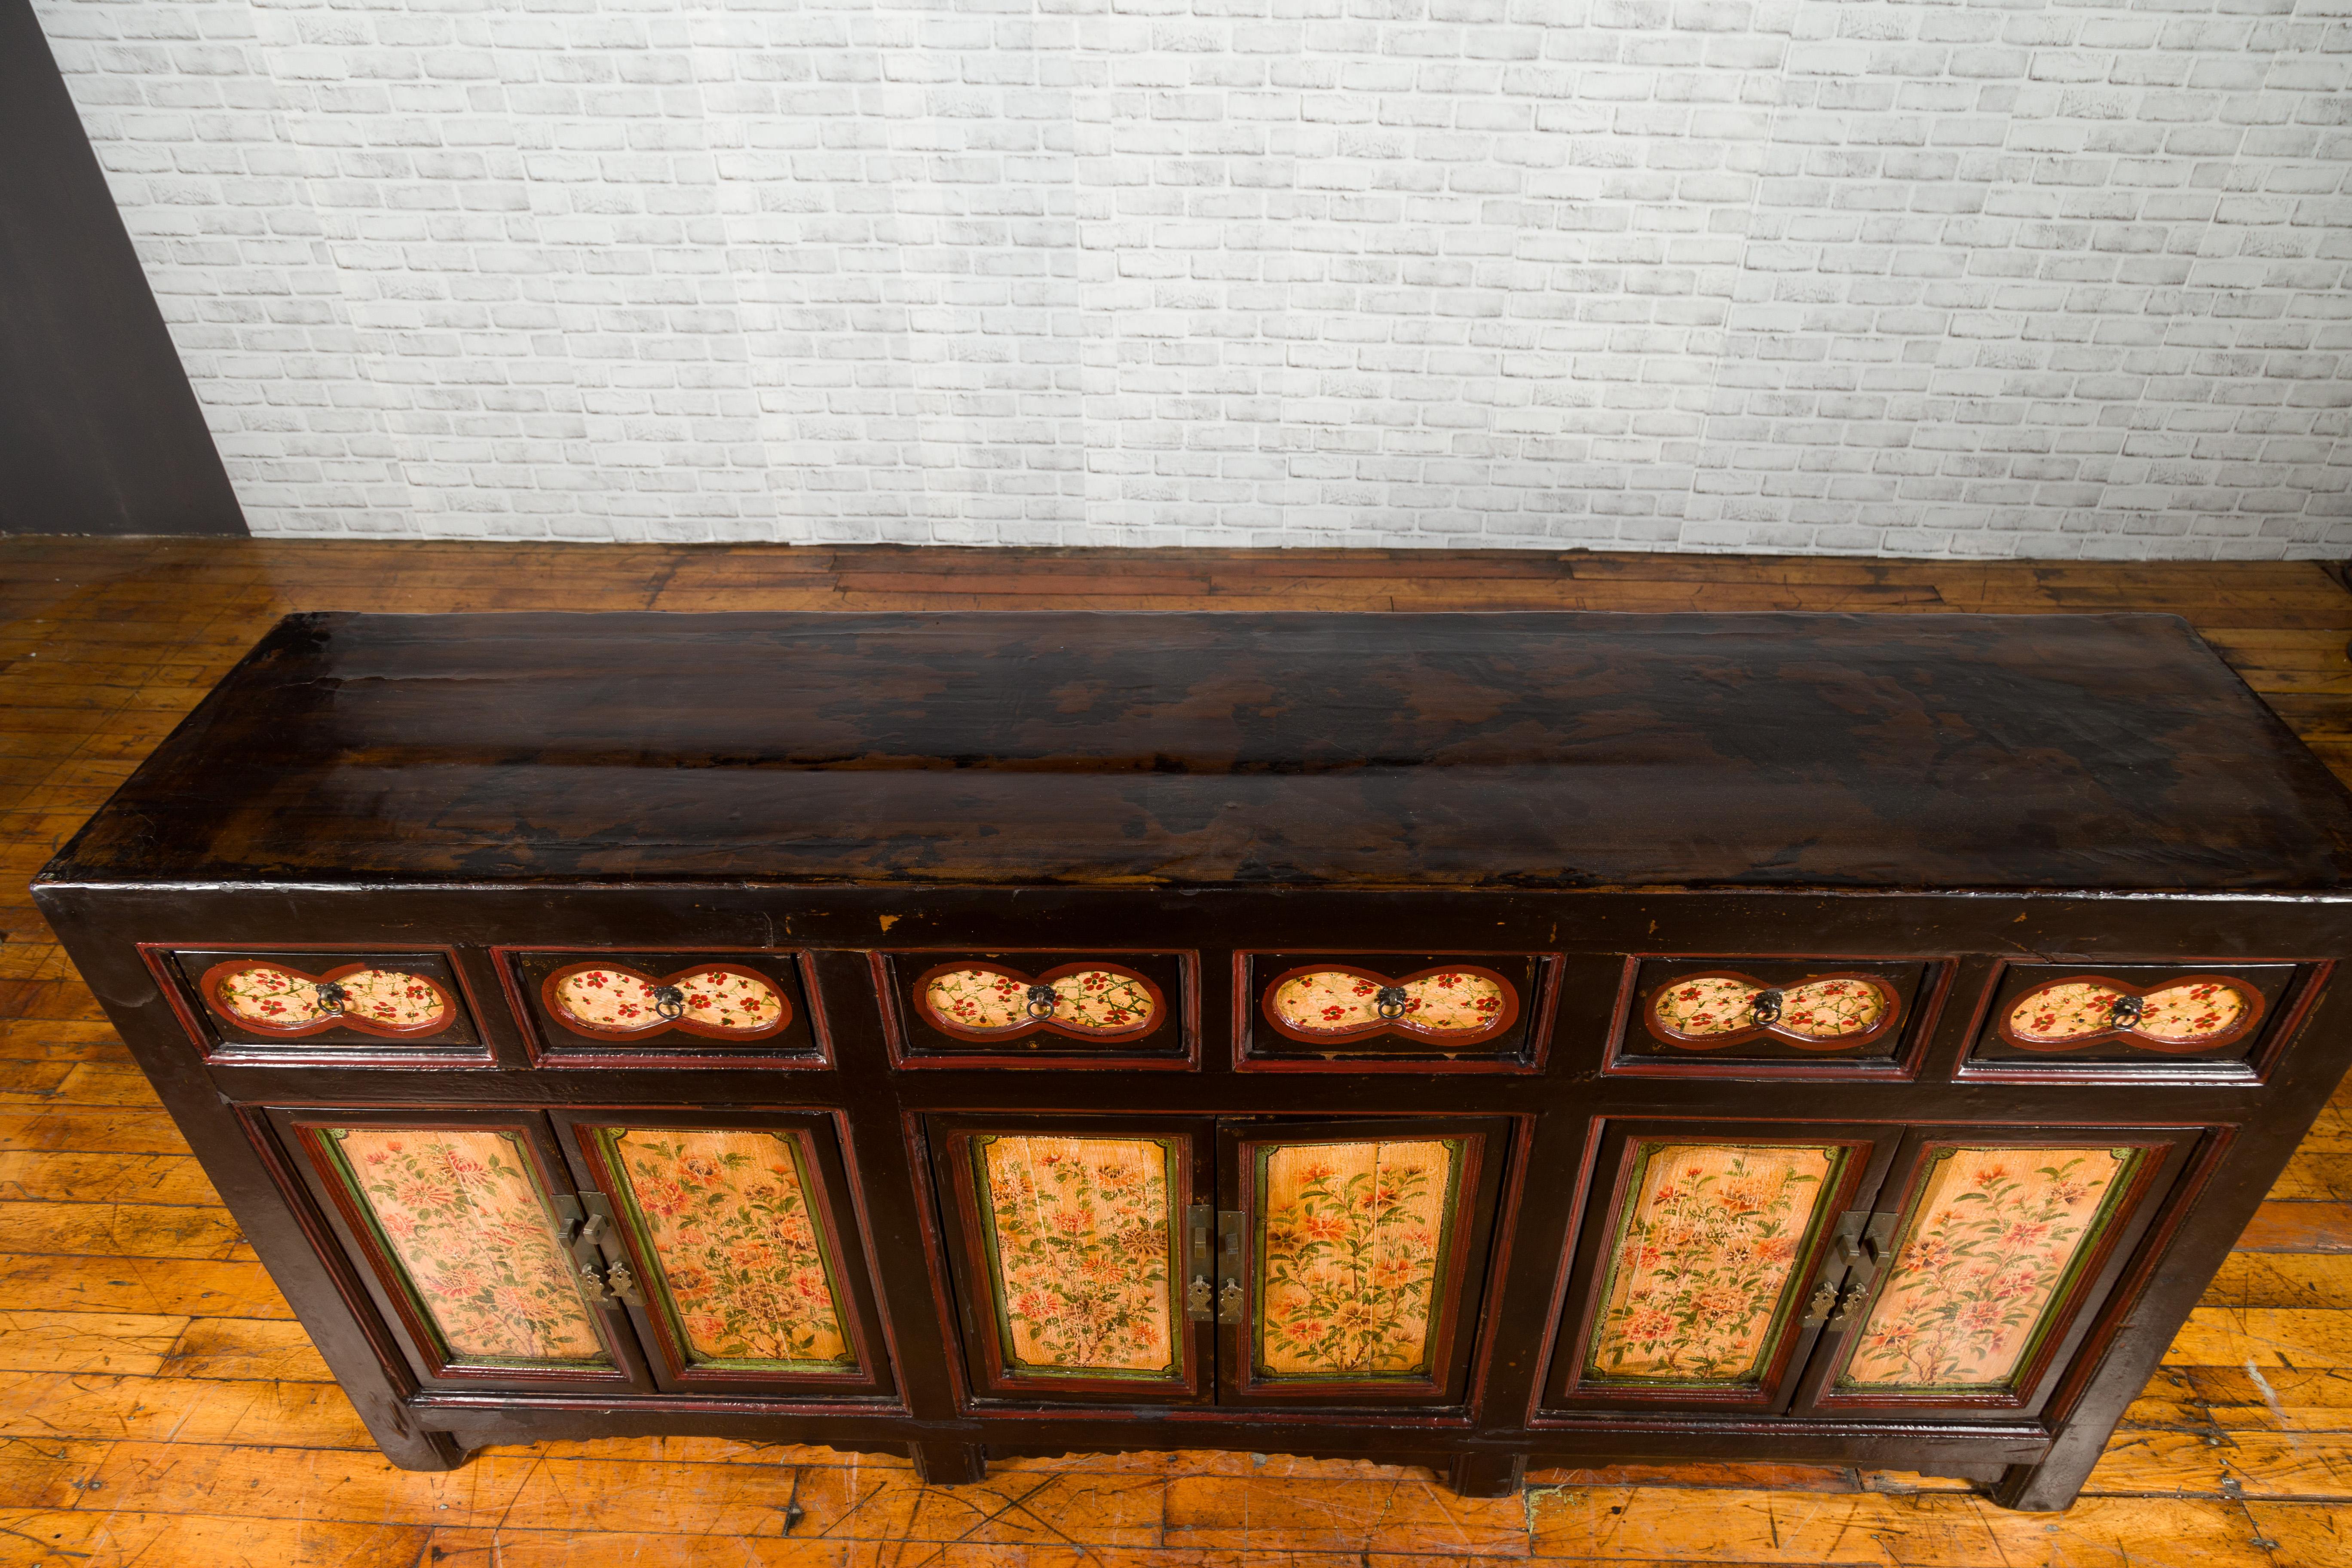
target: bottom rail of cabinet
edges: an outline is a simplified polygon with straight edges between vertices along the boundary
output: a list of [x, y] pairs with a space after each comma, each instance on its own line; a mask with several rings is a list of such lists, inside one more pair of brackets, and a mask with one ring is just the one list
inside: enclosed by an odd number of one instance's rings
[[[1572, 1474], [1619, 1466], [1669, 1468], [1681, 1463], [1839, 1466], [1906, 1471], [2000, 1487], [2001, 1497], [2016, 1496], [2053, 1443], [2049, 1430], [2034, 1425], [1951, 1426], [1920, 1423], [1612, 1422], [1508, 1433], [1474, 1432], [1452, 1423], [1366, 1415], [1340, 1424], [1272, 1418], [1244, 1424], [1192, 1410], [1181, 1420], [1159, 1412], [1143, 1418], [1075, 1417], [929, 1421], [886, 1413], [789, 1414], [712, 1402], [688, 1413], [617, 1402], [503, 1400], [479, 1395], [428, 1395], [402, 1405], [394, 1421], [375, 1425], [378, 1441], [392, 1462], [414, 1468], [444, 1469], [461, 1464], [471, 1450], [499, 1445], [615, 1436], [695, 1436], [813, 1447], [906, 1458], [929, 1485], [982, 1479], [989, 1460], [1198, 1448], [1429, 1468], [1464, 1496], [1508, 1496], [1520, 1489], [1526, 1471], [1567, 1470], [1570, 1476], [1540, 1478], [1548, 1484], [1607, 1484], [1610, 1477]], [[2073, 1500], [2070, 1489], [2036, 1506], [2063, 1507]]]

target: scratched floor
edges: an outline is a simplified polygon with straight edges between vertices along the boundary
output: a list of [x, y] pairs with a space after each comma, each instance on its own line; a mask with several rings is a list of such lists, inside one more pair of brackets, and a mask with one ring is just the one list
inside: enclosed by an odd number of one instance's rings
[[1850, 1563], [1974, 1568], [2352, 1565], [2352, 1099], [2339, 1091], [2113, 1443], [2080, 1505], [2063, 1517], [2003, 1513], [1953, 1483], [1836, 1468], [1706, 1467], [1545, 1472], [1523, 1500], [1461, 1501], [1417, 1470], [1201, 1453], [1003, 1463], [976, 1487], [926, 1490], [899, 1462], [709, 1440], [625, 1440], [488, 1449], [451, 1475], [410, 1475], [383, 1464], [23, 892], [32, 872], [277, 615], [299, 609], [1125, 607], [1755, 609], [2020, 612], [2152, 608], [2188, 616], [2339, 773], [2352, 778], [2352, 596], [2315, 564], [2054, 565], [1536, 554], [950, 552], [0, 540], [0, 1566], [393, 1565], [1117, 1564], [1124, 1568], [1421, 1568], [1505, 1557], [1576, 1563]]

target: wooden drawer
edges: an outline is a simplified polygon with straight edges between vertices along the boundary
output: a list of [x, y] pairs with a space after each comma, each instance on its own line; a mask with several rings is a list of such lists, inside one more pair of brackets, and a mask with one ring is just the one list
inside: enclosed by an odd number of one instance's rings
[[877, 952], [872, 960], [894, 1065], [901, 1068], [993, 1066], [1191, 1068], [1197, 1062], [1197, 955], [1169, 951], [999, 949]]
[[488, 1063], [490, 1058], [453, 953], [446, 949], [183, 948], [151, 943], [141, 950], [194, 1041], [209, 1060], [286, 1065], [418, 1066]]
[[2180, 1080], [2260, 1078], [2331, 965], [2284, 963], [2217, 963], [2184, 961], [2171, 963], [2018, 964], [2007, 966], [1996, 981], [1964, 1066], [1964, 1076], [2105, 1079], [2125, 1076]]
[[605, 1067], [739, 1067], [822, 1068], [830, 1064], [828, 1039], [806, 955], [793, 950], [533, 948], [495, 949], [499, 969], [534, 1065]]
[[1948, 963], [1828, 958], [1791, 960], [1719, 956], [1677, 956], [1631, 959], [1609, 1071], [1628, 1074], [1758, 1077], [1910, 1077], [1935, 1004], [1949, 982]]
[[1235, 1066], [1247, 1069], [1355, 1070], [1389, 1065], [1422, 1071], [1531, 1070], [1539, 1066], [1547, 1037], [1550, 980], [1557, 962], [1546, 954], [1308, 951], [1241, 952], [1235, 955]]

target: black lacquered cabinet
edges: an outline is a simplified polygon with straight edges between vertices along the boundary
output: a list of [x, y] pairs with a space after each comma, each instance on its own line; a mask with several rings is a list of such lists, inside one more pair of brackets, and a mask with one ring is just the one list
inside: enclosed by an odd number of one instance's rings
[[605, 1434], [707, 1433], [909, 1452], [934, 1480], [977, 1476], [991, 1455], [1203, 1446], [1426, 1462], [1475, 1493], [1510, 1489], [1526, 1462], [1768, 1457], [1969, 1476], [2016, 1507], [2063, 1507], [2343, 1069], [2352, 816], [2342, 790], [2180, 622], [2160, 617], [1065, 615], [293, 616], [275, 629], [44, 872], [36, 895], [383, 1447], [400, 1464], [445, 1468], [480, 1445]]

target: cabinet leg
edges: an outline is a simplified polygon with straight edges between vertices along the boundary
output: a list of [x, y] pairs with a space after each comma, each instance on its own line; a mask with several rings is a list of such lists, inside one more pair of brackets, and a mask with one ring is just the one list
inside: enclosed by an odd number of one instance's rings
[[1522, 1488], [1526, 1459], [1521, 1456], [1484, 1453], [1454, 1456], [1449, 1466], [1448, 1483], [1454, 1493], [1464, 1498], [1506, 1498], [1517, 1495]]
[[396, 1432], [376, 1431], [373, 1433], [384, 1458], [400, 1468], [415, 1471], [448, 1471], [464, 1465], [468, 1452], [448, 1432], [409, 1429]]
[[984, 1452], [981, 1445], [939, 1440], [919, 1440], [908, 1444], [910, 1457], [919, 1480], [925, 1485], [944, 1486], [982, 1480], [986, 1472]]
[[2088, 1477], [2089, 1465], [2074, 1466], [2063, 1459], [2046, 1460], [2038, 1465], [2015, 1465], [2008, 1467], [1992, 1490], [1992, 1500], [2002, 1508], [2031, 1512], [2058, 1512], [2070, 1509]]

